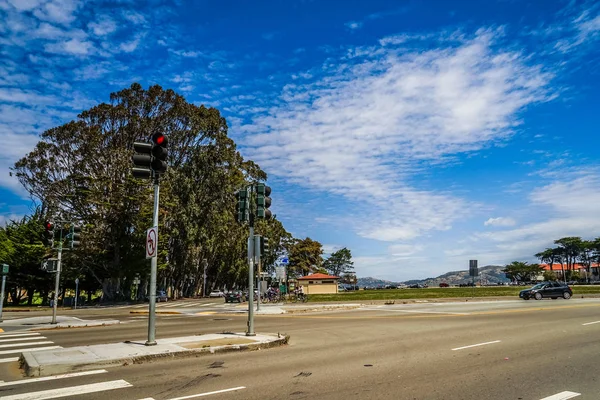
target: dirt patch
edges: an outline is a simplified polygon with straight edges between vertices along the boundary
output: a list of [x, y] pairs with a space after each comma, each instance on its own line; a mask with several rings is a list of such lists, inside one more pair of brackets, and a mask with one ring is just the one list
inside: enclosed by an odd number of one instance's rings
[[208, 340], [194, 343], [181, 344], [182, 347], [189, 349], [204, 348], [209, 347], [231, 345], [236, 345], [249, 344], [256, 343], [256, 341], [250, 339], [238, 338], [225, 338], [221, 339]]

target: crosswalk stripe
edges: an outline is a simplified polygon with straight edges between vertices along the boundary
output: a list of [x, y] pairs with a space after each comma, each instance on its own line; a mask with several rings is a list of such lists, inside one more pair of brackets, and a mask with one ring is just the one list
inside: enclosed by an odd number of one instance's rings
[[0, 358], [0, 363], [5, 363], [18, 361], [19, 359], [19, 357], [11, 357], [9, 358]]
[[39, 342], [22, 343], [18, 343], [4, 344], [0, 345], [0, 349], [1, 348], [22, 347], [23, 346], [44, 345], [42, 344], [52, 344], [55, 342], [49, 341], [37, 341]]
[[0, 351], [0, 355], [10, 354], [26, 352], [40, 351], [45, 350], [52, 350], [62, 348], [62, 346], [46, 346], [48, 347], [28, 348], [14, 349], [8, 350], [4, 350]]
[[161, 306], [164, 308], [168, 308], [177, 307], [181, 305], [181, 303], [176, 303], [172, 304], [167, 304]]
[[76, 377], [91, 375], [99, 374], [109, 372], [103, 369], [101, 370], [95, 370], [72, 373], [37, 378], [25, 379], [9, 382], [1, 382], [0, 387], [12, 386], [40, 382], [54, 380]]
[[199, 304], [197, 303], [189, 303], [181, 306], [182, 307], [189, 307], [194, 306]]
[[6, 396], [2, 397], [2, 400], [45, 400], [63, 397], [86, 394], [110, 390], [130, 387], [134, 386], [124, 380], [111, 381], [91, 384], [74, 386], [56, 389], [45, 390], [41, 391]]
[[23, 341], [35, 340], [42, 339], [47, 339], [46, 337], [42, 336], [37, 336], [33, 337], [18, 338], [4, 339], [0, 339], [0, 343], [8, 342]]
[[37, 335], [38, 336], [42, 334], [36, 332], [34, 333], [25, 333], [13, 334], [12, 332], [8, 332], [4, 334], [0, 334], [0, 338], [15, 337], [35, 336]]

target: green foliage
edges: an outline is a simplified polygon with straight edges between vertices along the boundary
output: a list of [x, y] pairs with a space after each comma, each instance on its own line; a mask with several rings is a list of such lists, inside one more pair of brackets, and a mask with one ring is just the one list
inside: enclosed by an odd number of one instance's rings
[[302, 276], [316, 271], [322, 267], [323, 261], [322, 257], [323, 251], [322, 244], [307, 237], [303, 240], [297, 239], [291, 243], [288, 254], [289, 264], [288, 269], [290, 276]]
[[544, 281], [556, 281], [557, 279], [557, 278], [556, 274], [552, 271], [544, 271], [543, 275], [544, 279]]
[[342, 277], [343, 274], [351, 274], [353, 271], [353, 265], [351, 251], [345, 247], [331, 254], [330, 257], [325, 260], [323, 266], [328, 272], [330, 274], [334, 276]]
[[530, 264], [526, 262], [514, 261], [505, 267], [504, 271], [508, 279], [514, 279], [518, 281], [528, 281], [535, 280], [540, 273], [544, 270], [537, 264]]

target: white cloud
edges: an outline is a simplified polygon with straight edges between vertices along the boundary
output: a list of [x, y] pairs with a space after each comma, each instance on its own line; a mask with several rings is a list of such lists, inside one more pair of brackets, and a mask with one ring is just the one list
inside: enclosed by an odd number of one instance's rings
[[351, 21], [344, 24], [346, 27], [352, 30], [355, 30], [361, 28], [363, 24], [362, 22], [352, 21]]
[[41, 20], [62, 24], [68, 24], [75, 20], [75, 13], [81, 4], [81, 2], [77, 0], [52, 0], [47, 2], [46, 2], [39, 8], [35, 9], [34, 15]]
[[44, 0], [8, 0], [8, 2], [18, 10], [21, 11], [29, 11], [33, 9], [38, 7]]
[[128, 42], [121, 43], [119, 47], [123, 52], [129, 53], [135, 51], [138, 46], [140, 42], [140, 37]]
[[89, 41], [73, 38], [73, 39], [66, 41], [51, 43], [46, 44], [44, 48], [46, 52], [58, 54], [75, 55], [83, 56], [89, 54], [93, 48], [93, 44]]
[[570, 27], [573, 33], [559, 40], [555, 45], [556, 49], [563, 52], [567, 52], [587, 42], [600, 38], [600, 15], [597, 6], [596, 9], [590, 8], [592, 9], [585, 10], [576, 18], [572, 22]]
[[507, 217], [500, 217], [494, 218], [490, 217], [489, 219], [484, 222], [484, 226], [498, 226], [503, 227], [512, 226], [516, 225], [516, 221], [514, 219]]
[[146, 21], [145, 17], [141, 14], [137, 12], [133, 11], [124, 11], [123, 14], [124, 18], [131, 22], [135, 24], [142, 24]]
[[104, 36], [113, 32], [117, 30], [117, 25], [115, 21], [107, 16], [100, 17], [97, 22], [89, 22], [88, 27], [96, 36]]
[[248, 133], [245, 144], [250, 157], [266, 169], [288, 181], [362, 201], [362, 209], [370, 209], [369, 217], [358, 221], [355, 231], [362, 236], [387, 241], [412, 239], [432, 230], [448, 230], [454, 221], [473, 211], [474, 206], [448, 193], [422, 190], [408, 185], [408, 178], [431, 163], [439, 163], [447, 156], [479, 149], [489, 143], [509, 137], [520, 123], [519, 114], [526, 106], [549, 99], [548, 86], [552, 76], [539, 66], [526, 64], [527, 56], [514, 51], [497, 49], [495, 33], [481, 30], [472, 39], [465, 39], [458, 44], [448, 42], [446, 36], [441, 36], [438, 48], [409, 51], [391, 46], [356, 51], [357, 56], [330, 69], [329, 74], [304, 85], [287, 85], [282, 92], [279, 106], [272, 108], [268, 114], [256, 115], [250, 124], [242, 127]]

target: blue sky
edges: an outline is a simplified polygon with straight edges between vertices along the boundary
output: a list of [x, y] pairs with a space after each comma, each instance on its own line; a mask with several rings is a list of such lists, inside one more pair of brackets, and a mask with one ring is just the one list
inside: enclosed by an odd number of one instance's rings
[[110, 93], [136, 82], [176, 89], [191, 102], [217, 107], [228, 120], [230, 132], [245, 157], [254, 159], [267, 171], [273, 191], [273, 210], [295, 236], [319, 240], [328, 252], [344, 246], [352, 250], [358, 275], [400, 280], [434, 276], [450, 270], [467, 269], [468, 259], [478, 259], [481, 265], [527, 260], [561, 236], [600, 237], [600, 164], [597, 160], [600, 116], [600, 5], [593, 1], [307, 1], [152, 1], [0, 0], [0, 131], [6, 143], [0, 159], [0, 221], [27, 214], [31, 203], [7, 168], [33, 148], [41, 131], [73, 119], [79, 112], [107, 99]]

